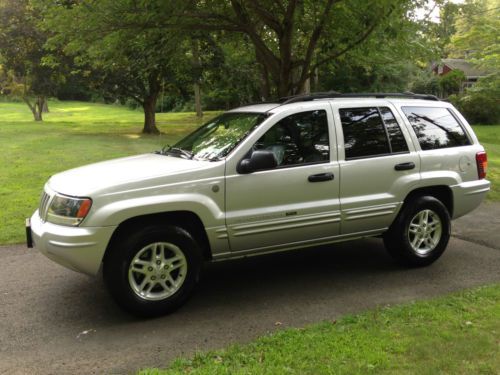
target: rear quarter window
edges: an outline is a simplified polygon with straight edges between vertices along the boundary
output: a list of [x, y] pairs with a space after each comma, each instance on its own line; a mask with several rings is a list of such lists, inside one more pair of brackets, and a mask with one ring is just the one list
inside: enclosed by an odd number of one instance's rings
[[401, 107], [412, 126], [416, 134], [422, 150], [428, 150], [452, 147], [471, 145], [471, 143], [464, 129], [452, 113], [448, 108], [430, 107]]

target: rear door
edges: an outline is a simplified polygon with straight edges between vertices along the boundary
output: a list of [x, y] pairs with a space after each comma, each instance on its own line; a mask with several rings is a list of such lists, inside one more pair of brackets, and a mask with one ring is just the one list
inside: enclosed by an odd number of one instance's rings
[[406, 195], [420, 181], [420, 159], [413, 145], [408, 130], [390, 102], [366, 100], [360, 105], [359, 100], [355, 102], [332, 103], [338, 135], [340, 178], [340, 198], [342, 213], [341, 233], [345, 235], [366, 234], [377, 234], [389, 227], [396, 215]]

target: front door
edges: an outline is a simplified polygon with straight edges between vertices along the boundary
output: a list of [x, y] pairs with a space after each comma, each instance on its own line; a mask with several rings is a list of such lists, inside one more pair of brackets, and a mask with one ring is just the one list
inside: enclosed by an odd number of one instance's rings
[[246, 158], [255, 150], [261, 149], [269, 150], [274, 153], [278, 166], [272, 169], [259, 171], [247, 174], [239, 174], [236, 170], [236, 162], [228, 166], [226, 173], [226, 222], [232, 251], [245, 253], [271, 251], [286, 247], [299, 247], [324, 242], [339, 234], [340, 226], [339, 185], [339, 168], [335, 153], [329, 145], [335, 145], [335, 138], [331, 131], [332, 117], [328, 103], [316, 103], [308, 110], [289, 112], [277, 118], [275, 122], [267, 127], [267, 131], [249, 147]]

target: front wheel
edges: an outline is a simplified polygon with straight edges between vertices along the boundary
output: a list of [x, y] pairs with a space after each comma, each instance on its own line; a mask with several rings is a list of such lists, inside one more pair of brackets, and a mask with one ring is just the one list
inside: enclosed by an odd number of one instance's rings
[[105, 281], [112, 296], [121, 307], [135, 315], [149, 317], [161, 315], [171, 312], [181, 306], [191, 294], [198, 280], [202, 262], [201, 251], [197, 243], [189, 233], [180, 227], [172, 226], [153, 225], [139, 230], [133, 234], [124, 235], [112, 244], [105, 259], [103, 271]]
[[446, 249], [450, 236], [450, 216], [446, 208], [440, 201], [433, 197], [429, 196], [422, 196], [413, 199], [405, 204], [395, 221], [384, 236], [384, 241], [386, 248], [392, 257], [401, 264], [408, 266], [416, 267], [429, 265], [438, 259]]

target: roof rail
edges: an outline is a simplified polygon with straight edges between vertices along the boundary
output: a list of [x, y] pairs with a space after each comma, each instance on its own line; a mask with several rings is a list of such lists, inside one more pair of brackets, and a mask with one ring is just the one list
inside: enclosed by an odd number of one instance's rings
[[367, 97], [382, 98], [400, 98], [419, 99], [439, 101], [441, 100], [434, 95], [424, 94], [416, 94], [411, 92], [397, 93], [341, 93], [333, 91], [328, 92], [322, 92], [309, 94], [305, 94], [282, 98], [280, 100], [281, 105], [305, 101], [311, 101], [319, 99], [353, 98], [363, 98]]

